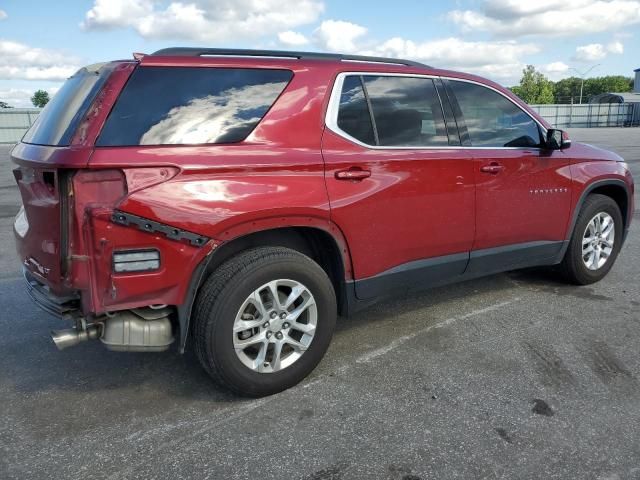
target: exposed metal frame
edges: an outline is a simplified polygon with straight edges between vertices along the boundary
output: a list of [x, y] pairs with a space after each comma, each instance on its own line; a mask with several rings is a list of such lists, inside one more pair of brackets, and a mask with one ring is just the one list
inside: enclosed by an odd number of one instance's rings
[[353, 137], [339, 128], [337, 122], [340, 99], [345, 78], [349, 76], [380, 76], [437, 79], [445, 79], [453, 81], [458, 81], [475, 84], [493, 91], [499, 94], [510, 102], [532, 119], [538, 125], [541, 130], [542, 134], [546, 136], [547, 129], [542, 123], [501, 91], [483, 83], [471, 80], [445, 76], [423, 74], [401, 73], [373, 72], [365, 72], [354, 71], [350, 72], [342, 72], [338, 74], [334, 83], [331, 94], [325, 117], [325, 124], [327, 128], [338, 135], [354, 143], [366, 148], [374, 150], [431, 150], [454, 149], [465, 149], [486, 150], [490, 149], [517, 150], [543, 150], [539, 147], [504, 147], [456, 146], [449, 145], [445, 146], [380, 146], [367, 144]]

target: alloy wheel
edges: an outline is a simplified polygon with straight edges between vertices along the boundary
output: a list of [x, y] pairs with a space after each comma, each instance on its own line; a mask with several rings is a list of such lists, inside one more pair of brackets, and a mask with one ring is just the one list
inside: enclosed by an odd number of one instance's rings
[[233, 342], [235, 353], [244, 365], [258, 373], [274, 373], [290, 366], [302, 357], [311, 344], [315, 335], [318, 318], [318, 312], [315, 300], [308, 288], [298, 281], [287, 279], [278, 279], [265, 284], [253, 291], [243, 303], [236, 316], [233, 328]]
[[598, 212], [587, 224], [582, 240], [582, 259], [586, 267], [590, 270], [597, 270], [603, 267], [608, 260], [613, 250], [615, 235], [615, 225], [613, 217], [605, 212]]

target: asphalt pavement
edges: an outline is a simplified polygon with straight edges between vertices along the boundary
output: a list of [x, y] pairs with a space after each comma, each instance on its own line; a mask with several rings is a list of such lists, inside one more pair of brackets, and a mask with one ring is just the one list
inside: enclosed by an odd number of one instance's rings
[[[0, 468], [0, 479], [85, 478], [268, 479], [459, 479], [482, 478], [640, 479], [640, 215], [614, 268], [604, 281], [588, 287], [567, 286], [545, 271], [531, 270], [497, 275], [379, 304], [348, 319], [341, 319], [328, 355], [308, 379], [286, 392], [259, 400], [240, 399], [213, 385], [192, 355], [113, 353], [94, 341], [59, 353], [50, 341], [48, 330], [67, 326], [33, 307], [17, 274], [11, 226], [19, 202], [4, 149], [0, 151]], [[609, 147], [628, 159], [636, 178], [640, 179], [640, 129], [571, 129], [571, 138]]]

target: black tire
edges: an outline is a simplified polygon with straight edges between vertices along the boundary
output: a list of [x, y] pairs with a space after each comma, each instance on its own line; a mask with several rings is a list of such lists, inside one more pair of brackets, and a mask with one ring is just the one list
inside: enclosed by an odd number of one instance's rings
[[[564, 277], [568, 282], [579, 285], [586, 285], [594, 283], [605, 277], [612, 267], [617, 257], [621, 247], [623, 235], [623, 222], [620, 210], [616, 202], [610, 197], [599, 194], [593, 194], [588, 196], [581, 207], [567, 251], [560, 266]], [[615, 231], [612, 252], [605, 264], [596, 270], [590, 270], [584, 263], [582, 257], [582, 239], [588, 224], [599, 212], [606, 212], [613, 218]]]
[[[335, 326], [337, 314], [336, 296], [332, 284], [325, 271], [310, 258], [292, 249], [277, 247], [262, 247], [241, 252], [227, 261], [211, 274], [201, 288], [196, 301], [193, 317], [193, 341], [196, 353], [203, 367], [217, 383], [241, 395], [256, 397], [270, 395], [292, 387], [312, 372], [324, 355], [330, 343]], [[317, 307], [318, 319], [315, 334], [309, 347], [296, 362], [274, 373], [259, 373], [244, 365], [235, 352], [233, 344], [233, 323], [242, 304], [254, 290], [273, 280], [283, 278], [294, 280], [304, 284], [313, 296]]]

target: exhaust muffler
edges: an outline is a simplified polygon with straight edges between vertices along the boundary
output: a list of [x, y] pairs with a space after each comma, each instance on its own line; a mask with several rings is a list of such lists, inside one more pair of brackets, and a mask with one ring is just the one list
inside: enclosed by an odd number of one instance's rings
[[62, 330], [52, 331], [51, 334], [52, 339], [58, 349], [61, 350], [74, 346], [82, 342], [100, 338], [100, 324], [89, 324], [83, 331], [75, 328]]
[[108, 349], [116, 351], [145, 352], [160, 352], [168, 349], [174, 340], [170, 318], [171, 309], [164, 306], [162, 308], [148, 307], [122, 311], [112, 313], [100, 318], [98, 322], [86, 324], [84, 319], [78, 323], [78, 327], [50, 332], [52, 338], [59, 351], [89, 340], [100, 339]]

